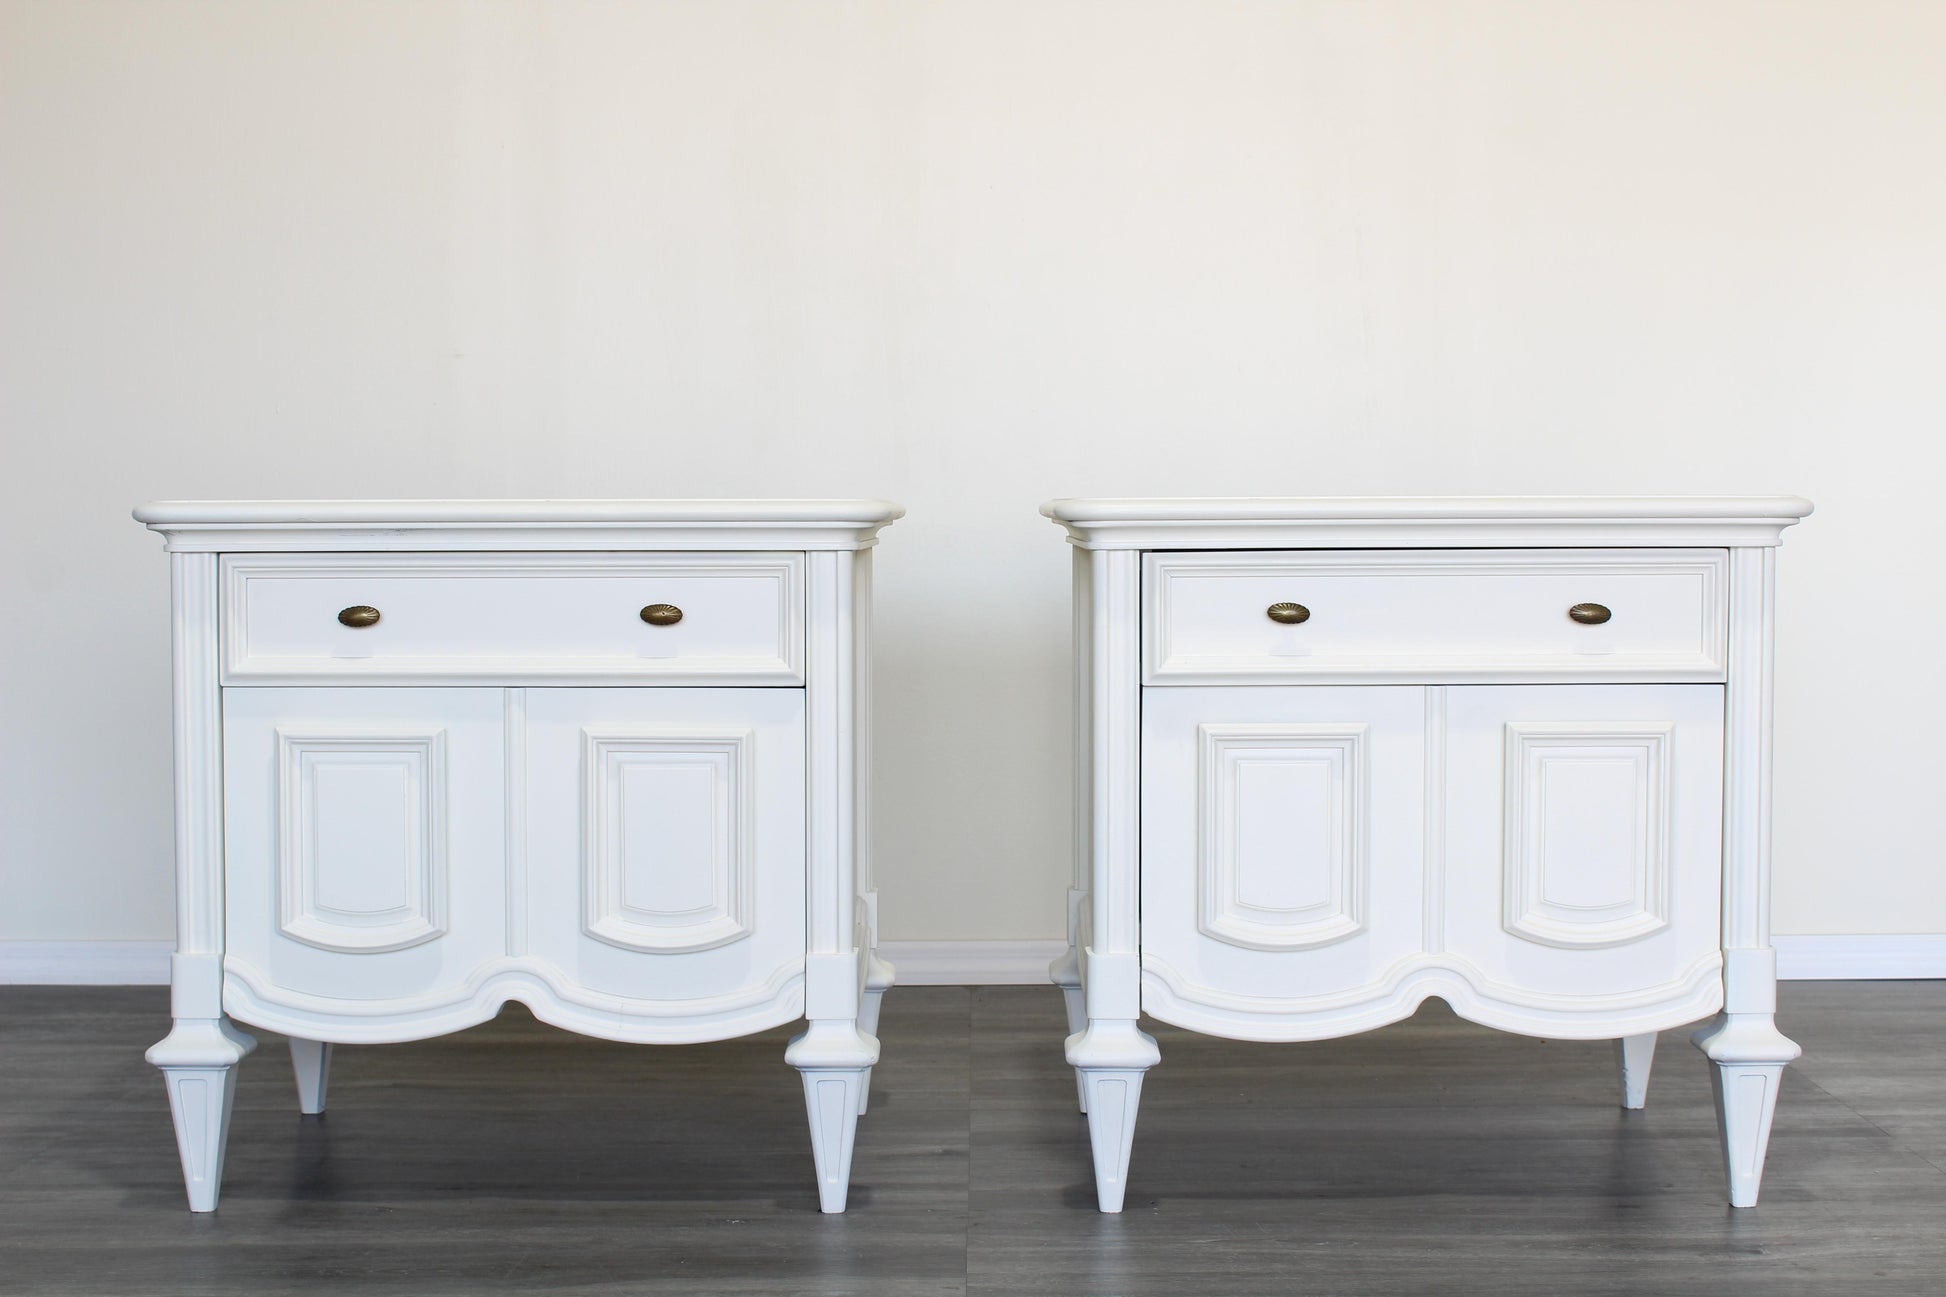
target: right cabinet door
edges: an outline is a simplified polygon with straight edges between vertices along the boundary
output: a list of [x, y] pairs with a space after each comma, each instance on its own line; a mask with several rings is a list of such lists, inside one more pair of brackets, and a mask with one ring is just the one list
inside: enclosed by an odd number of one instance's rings
[[1713, 981], [1720, 945], [1723, 688], [1713, 685], [1456, 687], [1447, 691], [1442, 802], [1445, 814], [1441, 945], [1473, 966], [1480, 990], [1492, 998], [1546, 1011], [1620, 1020], [1654, 1006], [1691, 999]]
[[571, 984], [562, 994], [578, 1003], [574, 1029], [622, 1040], [669, 1042], [729, 1038], [799, 1017], [806, 946], [806, 783], [804, 690], [778, 688], [550, 688], [525, 690], [523, 779], [525, 896], [513, 942]]

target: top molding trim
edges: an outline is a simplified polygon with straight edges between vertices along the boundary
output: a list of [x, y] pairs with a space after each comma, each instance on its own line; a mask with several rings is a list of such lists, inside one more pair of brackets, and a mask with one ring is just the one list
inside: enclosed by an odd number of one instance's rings
[[1487, 547], [1719, 547], [1779, 545], [1783, 530], [1813, 512], [1812, 502], [1796, 496], [1728, 497], [1454, 496], [1446, 497], [1185, 498], [1055, 499], [1040, 511], [1066, 530], [1072, 545], [1105, 550]]
[[144, 504], [133, 511], [134, 518], [164, 535], [168, 550], [186, 552], [558, 550], [859, 550], [875, 545], [879, 530], [905, 514], [902, 506], [879, 500], [453, 500], [169, 501]]

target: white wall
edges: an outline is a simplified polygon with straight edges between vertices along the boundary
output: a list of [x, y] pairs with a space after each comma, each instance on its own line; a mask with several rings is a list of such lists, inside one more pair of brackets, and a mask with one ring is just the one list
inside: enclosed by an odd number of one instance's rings
[[1946, 457], [1946, 5], [1828, 0], [1282, 3], [951, 0], [844, 3], [0, 2], [0, 525], [6, 558], [0, 602], [0, 938], [148, 940], [170, 934], [165, 560], [126, 510], [147, 497], [888, 495], [911, 508], [881, 546], [880, 840], [887, 935], [901, 940], [1054, 936], [1067, 869], [1066, 552], [1036, 504], [1058, 494], [1530, 492], [1803, 492], [1820, 507], [1783, 550], [1776, 917], [1780, 932], [1946, 932], [1940, 840], [1946, 591], [1926, 550]]

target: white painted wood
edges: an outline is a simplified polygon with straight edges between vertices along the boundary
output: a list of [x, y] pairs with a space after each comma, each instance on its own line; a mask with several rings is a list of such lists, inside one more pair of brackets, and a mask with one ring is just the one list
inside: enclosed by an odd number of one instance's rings
[[[1151, 688], [1143, 705], [1142, 859], [1172, 866], [1142, 868], [1144, 1009], [1166, 1022], [1248, 1038], [1286, 1026], [1305, 1034], [1261, 1037], [1297, 1039], [1342, 1034], [1327, 1008], [1354, 1014], [1391, 999], [1390, 976], [1420, 953], [1425, 699], [1419, 688]], [[1311, 903], [1316, 918], [1299, 909], [1284, 923], [1239, 924], [1211, 908], [1226, 893], [1254, 888], [1261, 899]], [[1300, 776], [1241, 784], [1228, 774], [1230, 736], [1245, 736], [1259, 771], [1277, 776], [1294, 769]], [[1272, 1001], [1284, 1006], [1279, 1021], [1259, 1013]], [[1374, 797], [1383, 794], [1384, 814], [1375, 814]]]
[[[1728, 562], [1724, 550], [1539, 550], [1175, 552], [1145, 555], [1145, 684], [1252, 684], [1395, 680], [1415, 683], [1574, 680], [1722, 681], [1724, 672]], [[1593, 602], [1609, 607], [1613, 618], [1602, 625], [1581, 625], [1567, 615], [1571, 606]], [[1279, 602], [1298, 602], [1311, 612], [1301, 625], [1278, 624], [1265, 611]]]
[[860, 1031], [857, 1022], [813, 1017], [804, 1033], [792, 1039], [786, 1051], [786, 1062], [799, 1070], [803, 1083], [822, 1211], [830, 1214], [844, 1211], [857, 1122], [865, 1103], [865, 1088], [880, 1051], [876, 1039]]
[[[1136, 1026], [1141, 1012], [1140, 915], [1140, 629], [1141, 575], [1137, 553], [1104, 551], [1088, 556], [1085, 574], [1077, 568], [1077, 589], [1089, 598], [1091, 629], [1087, 640], [1090, 796], [1085, 844], [1089, 854], [1089, 892], [1074, 925], [1079, 977], [1087, 1024], [1066, 1041], [1067, 1062], [1077, 1070], [1081, 1107], [1088, 1113], [1102, 1210], [1119, 1211], [1142, 1074], [1160, 1059], [1154, 1040]], [[1099, 1083], [1113, 1082], [1103, 1108]]]
[[[1047, 984], [1050, 965], [1065, 966], [1070, 948], [1064, 937], [1022, 940], [881, 941], [875, 953], [896, 967], [900, 985], [986, 986]], [[1780, 980], [1898, 980], [1946, 978], [1946, 938], [1935, 934], [1777, 934], [1773, 934]], [[0, 941], [0, 985], [168, 985], [172, 941], [58, 941]]]
[[866, 1107], [865, 1094], [871, 1068], [833, 1069], [803, 1068], [801, 1072], [809, 1121], [821, 1210], [826, 1213], [842, 1213], [845, 1209], [858, 1119]]
[[[853, 680], [853, 720], [851, 749], [855, 760], [852, 782], [854, 825], [852, 860], [865, 969], [857, 1022], [859, 1032], [876, 1042], [883, 996], [898, 981], [898, 968], [881, 955], [871, 827], [872, 823], [873, 755], [872, 683], [873, 551], [859, 550], [853, 560], [851, 605]], [[859, 1089], [859, 1115], [868, 1112], [872, 1073], [868, 1067]]]
[[1795, 497], [1527, 497], [1449, 497], [1178, 498], [1060, 499], [1043, 504], [1041, 512], [1065, 529], [1072, 543], [1091, 549], [1164, 550], [1563, 547], [1726, 547], [1778, 545], [1782, 531], [1813, 511], [1810, 501]]
[[1640, 1110], [1644, 1108], [1659, 1033], [1650, 1032], [1617, 1038], [1615, 1042], [1615, 1052], [1622, 1096], [1621, 1105], [1626, 1110]]
[[1754, 1207], [1758, 1200], [1768, 1143], [1784, 1067], [1799, 1055], [1798, 1047], [1778, 1032], [1771, 1013], [1731, 1013], [1725, 1013], [1691, 1039], [1712, 1061], [1711, 1073], [1731, 1206]]
[[162, 1071], [179, 1149], [190, 1210], [197, 1213], [213, 1212], [217, 1206], [235, 1093], [236, 1065], [255, 1048], [256, 1041], [218, 1018], [189, 1020], [178, 1016], [169, 1035], [147, 1051], [146, 1060]]
[[1578, 686], [1452, 688], [1448, 706], [1446, 837], [1448, 889], [1444, 907], [1448, 947], [1462, 955], [1478, 985], [1517, 1006], [1580, 1007], [1572, 1035], [1599, 1038], [1675, 1027], [1714, 1010], [1720, 1002], [1721, 689], [1712, 685]]
[[1092, 1021], [1084, 1033], [1069, 1038], [1068, 1061], [1076, 1066], [1082, 1092], [1082, 1110], [1087, 1114], [1100, 1212], [1119, 1213], [1123, 1208], [1134, 1132], [1145, 1073], [1160, 1060], [1154, 1039], [1127, 1021]]
[[[1567, 948], [1596, 948], [1630, 943], [1669, 929], [1675, 863], [1672, 839], [1675, 722], [1597, 720], [1507, 721], [1504, 732], [1506, 809], [1502, 827], [1504, 925], [1508, 932], [1531, 942]], [[1598, 696], [1583, 710], [1600, 712], [1603, 700]]]
[[447, 822], [446, 736], [444, 729], [372, 727], [311, 730], [300, 725], [275, 729], [277, 781], [277, 880], [280, 931], [289, 938], [327, 950], [376, 952], [402, 949], [438, 938], [446, 932]]
[[729, 944], [752, 934], [756, 896], [753, 779], [755, 732], [749, 728], [654, 728], [624, 725], [582, 728], [582, 887], [586, 909], [584, 932], [624, 949], [675, 953]]
[[[582, 683], [795, 685], [803, 683], [803, 578], [806, 556], [798, 553], [655, 554], [229, 554], [222, 556], [224, 684]], [[650, 626], [640, 618], [643, 607], [667, 603], [682, 609], [682, 620], [671, 626]], [[338, 622], [339, 611], [354, 605], [379, 609], [378, 624], [354, 629]]]
[[[1308, 1040], [1376, 1028], [1438, 995], [1463, 1016], [1502, 1029], [1558, 1038], [1616, 1039], [1626, 1105], [1643, 1102], [1656, 1032], [1722, 1010], [1697, 1039], [1716, 1066], [1733, 1203], [1754, 1202], [1779, 1072], [1797, 1048], [1774, 1029], [1775, 958], [1768, 939], [1768, 786], [1773, 547], [1810, 504], [1783, 497], [1755, 499], [1059, 500], [1045, 507], [1076, 546], [1078, 788], [1082, 805], [1069, 953], [1049, 967], [1073, 1009], [1067, 1048], [1089, 1113], [1103, 1210], [1120, 1208], [1141, 1073], [1156, 1060], [1127, 999], [1130, 880], [1139, 888], [1139, 1009], [1179, 1026], [1250, 1040]], [[1269, 603], [1303, 602], [1311, 620], [1283, 627], [1263, 615]], [[1609, 605], [1610, 623], [1581, 627], [1565, 615], [1581, 601]], [[1129, 564], [1138, 558], [1147, 576], [1139, 598], [1129, 590]]]
[[901, 507], [882, 500], [370, 500], [158, 501], [134, 509], [134, 518], [163, 535], [172, 552], [230, 552], [573, 551], [859, 550], [876, 543], [878, 531], [905, 514]]
[[[168, 1083], [193, 1210], [214, 1209], [237, 1063], [253, 1044], [223, 1013], [289, 1035], [302, 1112], [323, 1111], [333, 1042], [386, 1043], [442, 1034], [488, 1020], [510, 999], [567, 1029], [628, 1042], [680, 1043], [737, 1036], [809, 1016], [786, 1058], [803, 1072], [823, 1207], [842, 1210], [857, 1114], [866, 1106], [879, 1005], [895, 969], [877, 956], [860, 748], [869, 723], [869, 545], [900, 510], [874, 502], [354, 502], [157, 505], [137, 513], [169, 539], [175, 592], [179, 947], [172, 961], [174, 1031], [149, 1053]], [[648, 627], [638, 615], [647, 603], [675, 603], [685, 614], [675, 627]], [[378, 625], [355, 631], [336, 622], [340, 608], [378, 606]]]
[[[407, 989], [420, 1004], [464, 1002], [479, 971], [504, 954], [506, 896], [502, 884], [504, 706], [498, 691], [485, 689], [272, 689], [226, 690], [223, 741], [225, 781], [225, 1000], [230, 1011], [271, 1030], [323, 1040], [398, 1040], [438, 1033], [419, 1029], [400, 1010]], [[337, 788], [302, 762], [315, 752], [326, 771], [347, 770], [355, 777]]]
[[[879, 958], [875, 944], [868, 962], [858, 1018], [858, 1030], [863, 1035], [877, 1041], [878, 1027], [884, 994], [896, 981], [896, 969], [889, 961]], [[871, 1069], [867, 1069], [859, 1093], [859, 1112], [861, 1116], [868, 1112], [872, 1074]]]
[[[536, 1015], [587, 1034], [642, 1041], [661, 1040], [664, 1029], [687, 1040], [734, 1036], [789, 1021], [802, 1013], [805, 957], [805, 756], [803, 691], [765, 689], [563, 689], [529, 691], [526, 734], [527, 938], [533, 967], [573, 982], [572, 1004], [533, 1005]], [[612, 1024], [570, 1021], [605, 1007], [617, 1018]]]
[[292, 1037], [289, 1042], [296, 1085], [298, 1092], [300, 1113], [311, 1115], [325, 1112], [333, 1046], [330, 1042], [308, 1040]]
[[1776, 1027], [1776, 953], [1770, 944], [1771, 806], [1775, 596], [1775, 551], [1749, 548], [1732, 552], [1730, 649], [1731, 671], [1725, 706], [1725, 800], [1722, 938], [1725, 955], [1723, 1012], [1691, 1038], [1710, 1060], [1732, 1206], [1756, 1204], [1783, 1066], [1801, 1055], [1800, 1048]]
[[1197, 727], [1199, 931], [1225, 944], [1259, 950], [1294, 950], [1326, 945], [1364, 931], [1369, 877], [1369, 731], [1365, 723], [1288, 724], [1256, 723], [1201, 724]]

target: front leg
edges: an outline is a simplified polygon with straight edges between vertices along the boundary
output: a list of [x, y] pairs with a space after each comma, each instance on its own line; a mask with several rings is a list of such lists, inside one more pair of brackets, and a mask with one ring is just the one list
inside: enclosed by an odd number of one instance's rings
[[176, 1019], [170, 1034], [147, 1051], [146, 1060], [163, 1071], [191, 1212], [214, 1212], [218, 1199], [235, 1092], [237, 1064], [255, 1048], [255, 1040], [224, 1019]]
[[1751, 1207], [1757, 1203], [1782, 1074], [1786, 1065], [1802, 1053], [1799, 1047], [1778, 1031], [1769, 1013], [1723, 1013], [1691, 1039], [1711, 1059], [1713, 1088], [1729, 1188], [1730, 1206]]
[[1709, 1057], [1728, 1181], [1731, 1206], [1748, 1208], [1757, 1202], [1783, 1068], [1801, 1055], [1801, 1049], [1775, 1027], [1776, 992], [1775, 951], [1767, 947], [1726, 950], [1724, 973], [1724, 1011], [1691, 1039]]
[[807, 1031], [790, 1041], [785, 1061], [802, 1073], [817, 1179], [821, 1210], [830, 1214], [845, 1211], [857, 1122], [867, 1077], [879, 1054], [877, 1041], [849, 1019], [811, 1020]]
[[1068, 1039], [1066, 1059], [1076, 1069], [1088, 1118], [1099, 1208], [1102, 1213], [1119, 1213], [1123, 1208], [1133, 1136], [1145, 1072], [1159, 1061], [1159, 1050], [1154, 1039], [1139, 1029], [1135, 1021], [1094, 1019], [1079, 1033]]

